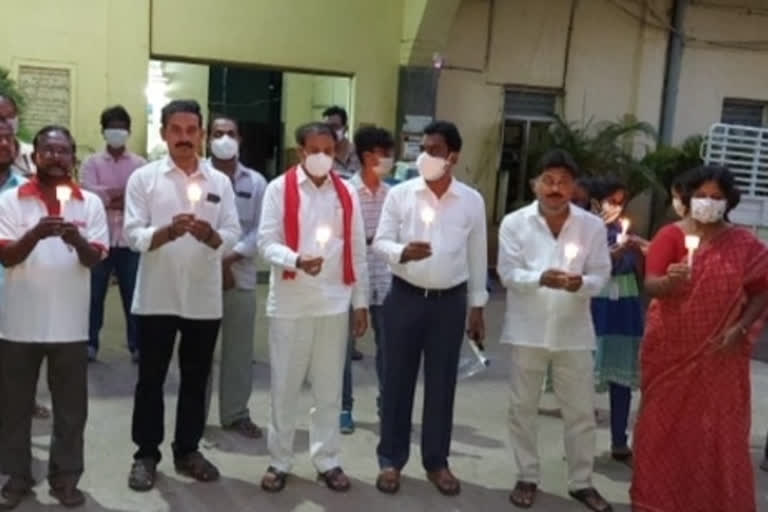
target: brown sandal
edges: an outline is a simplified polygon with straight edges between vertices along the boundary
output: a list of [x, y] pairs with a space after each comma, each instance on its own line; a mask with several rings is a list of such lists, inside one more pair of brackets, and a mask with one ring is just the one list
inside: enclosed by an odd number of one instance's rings
[[199, 452], [194, 452], [180, 458], [174, 460], [175, 470], [180, 474], [193, 478], [198, 481], [203, 482], [212, 482], [218, 480], [220, 475], [218, 469]]
[[400, 488], [400, 471], [394, 468], [390, 467], [381, 470], [376, 482], [376, 488], [381, 492], [387, 494], [396, 494]]
[[271, 493], [276, 493], [282, 491], [285, 487], [288, 473], [277, 470], [274, 466], [269, 466], [261, 481], [261, 488], [265, 491]]
[[55, 498], [63, 506], [67, 508], [72, 508], [79, 507], [85, 504], [86, 500], [85, 495], [74, 485], [51, 488], [49, 491], [49, 495]]
[[224, 430], [236, 432], [244, 437], [252, 439], [260, 439], [263, 435], [262, 429], [259, 426], [252, 422], [250, 418], [243, 418], [236, 421], [229, 425], [223, 427]]
[[531, 508], [535, 502], [538, 488], [537, 484], [529, 482], [518, 481], [515, 487], [509, 497], [510, 502], [519, 508]]
[[0, 492], [2, 499], [0, 502], [0, 508], [6, 510], [10, 510], [15, 508], [26, 498], [32, 495], [32, 487], [35, 483], [30, 480], [17, 477], [11, 477], [2, 488]]
[[328, 488], [336, 492], [346, 492], [351, 488], [351, 483], [341, 467], [336, 467], [323, 473], [318, 473], [318, 480], [324, 482]]
[[600, 495], [596, 489], [592, 488], [587, 488], [569, 492], [570, 496], [594, 512], [612, 512], [613, 510], [612, 506]]
[[446, 496], [455, 496], [460, 494], [461, 490], [459, 481], [451, 472], [448, 468], [441, 468], [441, 469], [427, 473], [428, 480], [433, 483], [440, 493]]

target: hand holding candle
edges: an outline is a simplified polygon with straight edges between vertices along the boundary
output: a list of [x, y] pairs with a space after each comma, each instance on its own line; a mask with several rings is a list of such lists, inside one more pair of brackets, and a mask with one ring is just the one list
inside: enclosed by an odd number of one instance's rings
[[193, 182], [188, 185], [187, 190], [187, 197], [190, 203], [191, 209], [194, 212], [196, 204], [200, 201], [202, 195], [202, 189], [198, 184]]
[[685, 235], [685, 246], [688, 251], [688, 266], [692, 268], [693, 264], [694, 252], [699, 248], [700, 242], [700, 237], [696, 235]]

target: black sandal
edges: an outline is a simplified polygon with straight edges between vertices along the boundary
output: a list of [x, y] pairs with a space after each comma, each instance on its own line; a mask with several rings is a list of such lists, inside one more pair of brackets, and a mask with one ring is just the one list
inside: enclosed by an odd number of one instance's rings
[[336, 467], [323, 473], [318, 473], [318, 481], [322, 481], [330, 489], [336, 492], [346, 492], [350, 489], [351, 485], [349, 480], [341, 467]]
[[527, 509], [532, 507], [536, 499], [538, 488], [537, 484], [529, 482], [518, 481], [515, 487], [509, 497], [510, 502], [517, 507]]
[[282, 491], [285, 487], [288, 473], [277, 470], [274, 466], [269, 466], [266, 471], [266, 472], [261, 481], [261, 488], [265, 491], [271, 493], [276, 493]]
[[594, 512], [613, 512], [612, 506], [600, 495], [596, 489], [592, 488], [583, 489], [569, 492], [570, 496]]

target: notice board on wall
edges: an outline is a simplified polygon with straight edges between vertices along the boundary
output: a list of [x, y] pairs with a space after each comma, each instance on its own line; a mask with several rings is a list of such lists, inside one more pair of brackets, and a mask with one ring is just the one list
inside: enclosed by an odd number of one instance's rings
[[50, 124], [58, 124], [70, 128], [72, 111], [72, 70], [68, 68], [38, 65], [29, 65], [23, 64], [18, 66], [17, 82], [26, 102], [26, 107], [23, 115], [24, 125], [30, 133], [35, 133], [41, 128]]

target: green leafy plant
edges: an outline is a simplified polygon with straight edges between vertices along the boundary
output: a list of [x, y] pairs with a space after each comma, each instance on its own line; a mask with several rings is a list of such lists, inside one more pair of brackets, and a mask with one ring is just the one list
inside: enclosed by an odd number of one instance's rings
[[679, 146], [660, 146], [646, 154], [640, 162], [655, 174], [656, 178], [663, 186], [667, 192], [676, 177], [690, 169], [697, 167], [703, 163], [700, 153], [700, 149], [704, 140], [703, 135], [691, 135]]
[[[25, 98], [15, 81], [10, 76], [10, 71], [0, 66], [0, 95], [10, 97], [16, 103], [19, 115], [24, 111], [26, 104]], [[22, 140], [28, 140], [28, 135], [25, 130], [22, 121], [18, 135]]]

